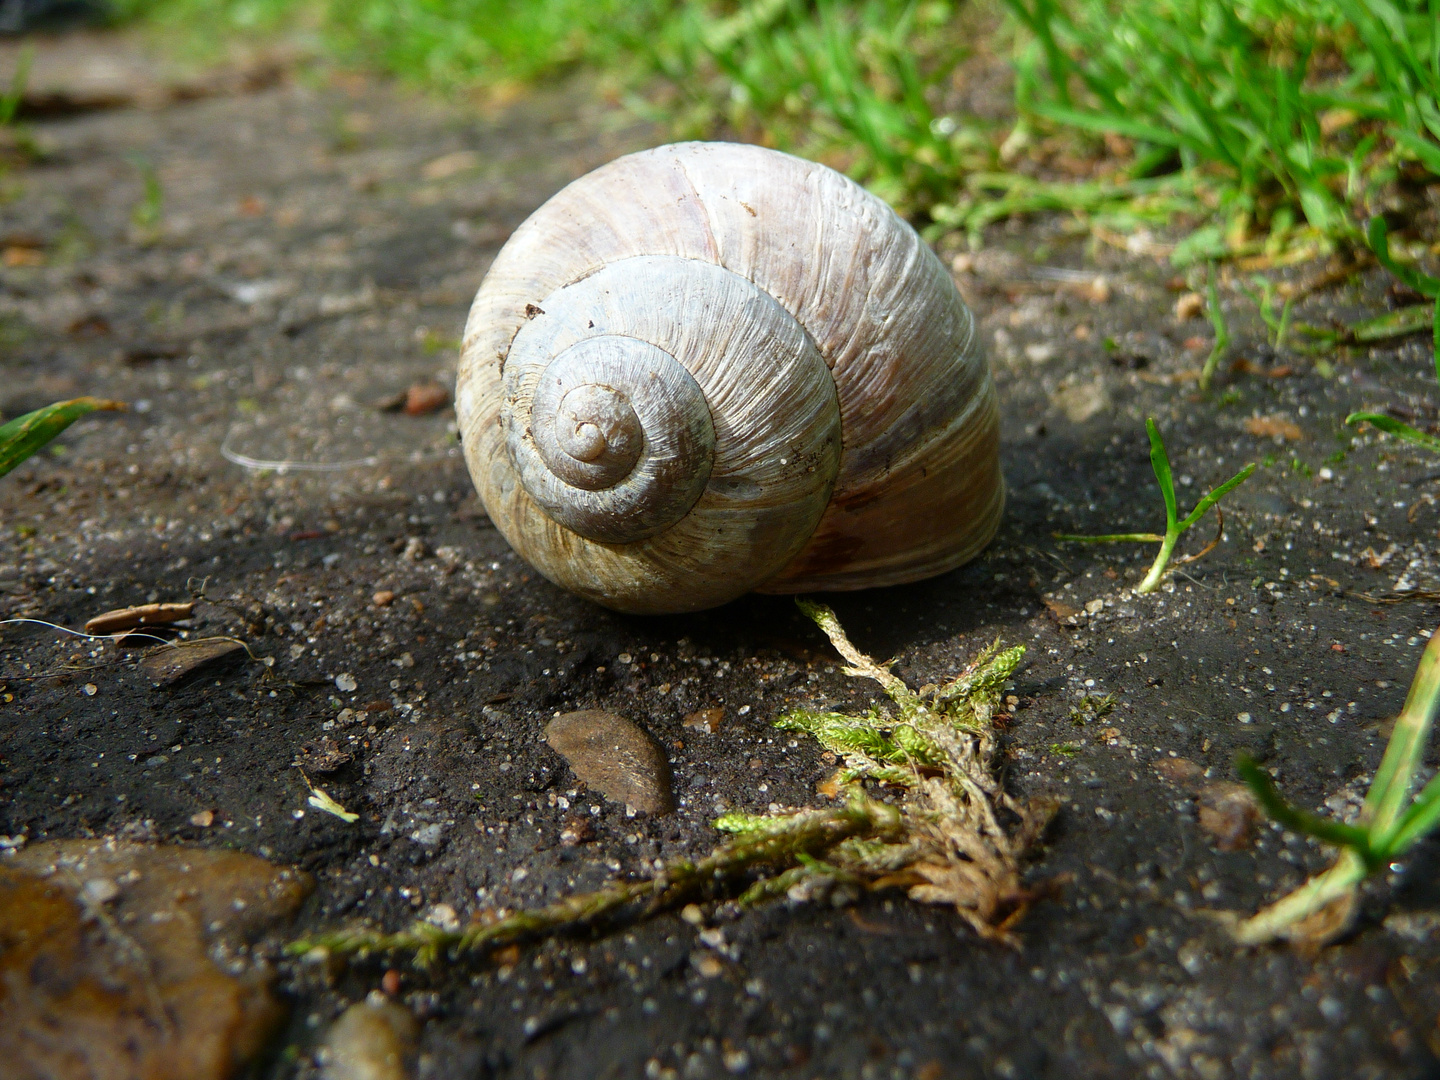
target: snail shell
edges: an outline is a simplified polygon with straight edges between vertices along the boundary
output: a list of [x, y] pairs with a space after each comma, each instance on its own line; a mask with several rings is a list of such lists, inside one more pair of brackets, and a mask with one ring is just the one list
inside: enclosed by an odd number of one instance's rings
[[455, 400], [467, 463], [489, 516], [522, 558], [560, 586], [619, 611], [650, 613], [691, 611], [718, 605], [748, 591], [783, 592], [863, 588], [912, 581], [952, 569], [975, 555], [993, 537], [1003, 505], [995, 389], [969, 312], [937, 257], [887, 205], [832, 169], [767, 149], [726, 143], [684, 143], [622, 157], [568, 185], [522, 224], [499, 253], [473, 303], [465, 333]]

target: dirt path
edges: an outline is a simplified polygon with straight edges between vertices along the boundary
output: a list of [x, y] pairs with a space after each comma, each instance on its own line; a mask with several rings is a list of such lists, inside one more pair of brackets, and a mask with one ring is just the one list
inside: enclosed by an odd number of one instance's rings
[[[126, 399], [132, 412], [77, 423], [56, 449], [0, 481], [0, 611], [77, 627], [100, 610], [206, 590], [192, 633], [242, 634], [274, 667], [243, 663], [160, 689], [121, 651], [9, 626], [0, 638], [0, 834], [38, 839], [117, 834], [236, 848], [313, 871], [319, 882], [304, 927], [363, 917], [396, 928], [414, 916], [537, 902], [667, 856], [709, 849], [715, 809], [813, 804], [828, 768], [814, 745], [776, 735], [768, 724], [789, 704], [864, 707], [876, 694], [842, 676], [822, 639], [783, 598], [754, 598], [687, 618], [625, 619], [567, 597], [526, 569], [487, 523], [463, 470], [449, 410], [417, 417], [376, 407], [414, 383], [449, 383], [467, 303], [508, 232], [563, 182], [655, 136], [573, 87], [480, 119], [375, 84], [313, 77], [233, 96], [36, 120], [45, 159], [7, 174], [0, 216], [0, 407], [6, 416], [78, 392]], [[1268, 351], [1252, 303], [1234, 299], [1235, 351], [1267, 374], [1232, 374], [1208, 402], [1185, 379], [1208, 349], [1208, 323], [1176, 320], [1169, 268], [1071, 238], [1054, 222], [1002, 230], [959, 277], [984, 325], [1005, 404], [1006, 525], [984, 559], [925, 585], [833, 599], [855, 641], [917, 684], [941, 680], [995, 635], [1029, 647], [1007, 736], [1012, 790], [1063, 796], [1065, 806], [1033, 873], [1070, 882], [1025, 920], [1023, 953], [980, 944], [953, 913], [876, 896], [848, 909], [780, 903], [727, 920], [720, 952], [677, 917], [597, 941], [547, 944], [511, 964], [405, 978], [404, 1000], [425, 1022], [418, 1075], [429, 1077], [1076, 1077], [1411, 1077], [1436, 1074], [1440, 904], [1433, 842], [1374, 890], [1358, 934], [1316, 957], [1237, 950], [1201, 909], [1252, 911], [1327, 862], [1323, 850], [1266, 826], [1221, 850], [1223, 789], [1237, 748], [1259, 753], [1297, 801], [1341, 807], [1363, 793], [1436, 611], [1432, 605], [1371, 603], [1353, 594], [1438, 585], [1434, 462], [1368, 436], [1351, 444], [1339, 421], [1353, 408], [1434, 400], [1421, 339], [1338, 357], [1327, 379], [1302, 357]], [[1156, 528], [1159, 509], [1143, 441], [1147, 414], [1163, 428], [1186, 502], [1251, 459], [1269, 464], [1231, 500], [1226, 542], [1155, 598], [1131, 597], [1145, 553], [1057, 546], [1049, 532]], [[650, 819], [586, 794], [539, 733], [555, 711], [607, 707], [644, 723], [671, 749], [678, 811]], [[285, 968], [294, 1017], [265, 1076], [312, 1076], [314, 1045], [332, 1016], [379, 984], [383, 966]], [[1317, 324], [1384, 308], [1379, 274], [1301, 303], [1295, 317]], [[310, 808], [294, 762], [361, 819], [352, 825]], [[1035, 274], [1038, 262], [1105, 276], [1076, 286]], [[594, 824], [593, 841], [565, 847], [558, 835], [577, 812]], [[681, 724], [700, 708], [725, 710], [715, 735]], [[330, 471], [258, 470], [255, 461], [331, 464]]]

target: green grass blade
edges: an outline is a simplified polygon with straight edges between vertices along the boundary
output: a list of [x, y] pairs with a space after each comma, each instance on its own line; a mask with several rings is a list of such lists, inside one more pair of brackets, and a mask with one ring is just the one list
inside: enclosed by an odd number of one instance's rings
[[88, 413], [99, 410], [122, 410], [127, 407], [124, 403], [87, 396], [53, 404], [16, 418], [0, 427], [0, 476], [4, 475], [35, 453], [75, 421]]
[[1430, 299], [1440, 298], [1440, 279], [1432, 277], [1414, 268], [1395, 262], [1390, 253], [1388, 243], [1388, 227], [1383, 216], [1377, 215], [1370, 220], [1367, 232], [1367, 240], [1378, 261], [1394, 276], [1411, 289]]
[[34, 44], [27, 43], [21, 50], [10, 88], [0, 99], [0, 127], [9, 127], [14, 121], [23, 99], [28, 80], [30, 68], [34, 57]]
[[1154, 473], [1160, 486], [1166, 513], [1166, 537], [1170, 536], [1176, 532], [1177, 518], [1177, 508], [1170, 465], [1162, 439], [1153, 418], [1147, 418], [1146, 426], [1151, 448], [1150, 456]]
[[1371, 841], [1370, 834], [1366, 829], [1309, 813], [1289, 804], [1279, 792], [1270, 776], [1249, 755], [1241, 754], [1236, 761], [1237, 771], [1270, 817], [1291, 831], [1315, 837], [1338, 846], [1354, 849], [1369, 862]]
[[1367, 412], [1355, 412], [1346, 417], [1345, 423], [1351, 427], [1365, 421], [1378, 429], [1410, 443], [1421, 446], [1435, 453], [1440, 453], [1440, 438], [1424, 433], [1397, 419], [1386, 415]]
[[1391, 312], [1352, 324], [1348, 327], [1347, 336], [1354, 343], [1367, 343], [1415, 333], [1431, 325], [1434, 315], [1430, 303], [1404, 307]]
[[1383, 853], [1384, 859], [1401, 855], [1415, 842], [1436, 828], [1440, 821], [1440, 778], [1435, 778], [1423, 789], [1416, 799], [1395, 824], [1394, 830]]
[[1201, 391], [1208, 391], [1220, 359], [1231, 342], [1227, 322], [1222, 311], [1215, 281], [1214, 264], [1209, 267], [1207, 282], [1207, 304], [1208, 314], [1216, 335], [1214, 344], [1201, 372], [1199, 383]]
[[1204, 496], [1196, 505], [1194, 509], [1179, 525], [1178, 532], [1182, 533], [1201, 519], [1220, 499], [1242, 483], [1252, 475], [1257, 467], [1255, 463], [1250, 463], [1234, 476]]
[[1053, 538], [1060, 541], [1086, 543], [1141, 542], [1163, 542], [1164, 536], [1153, 533], [1142, 533], [1091, 535], [1065, 534], [1056, 532], [1052, 534]]
[[1440, 634], [1434, 634], [1420, 660], [1407, 697], [1367, 796], [1363, 813], [1371, 831], [1375, 848], [1384, 851], [1393, 841], [1397, 825], [1408, 803], [1415, 772], [1422, 760], [1435, 713], [1440, 704]]

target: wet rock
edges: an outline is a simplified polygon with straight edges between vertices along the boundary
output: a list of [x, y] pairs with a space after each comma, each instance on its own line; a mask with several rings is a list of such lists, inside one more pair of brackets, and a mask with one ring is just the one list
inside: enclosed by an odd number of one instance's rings
[[312, 887], [309, 877], [244, 854], [169, 846], [154, 847], [110, 841], [73, 840], [35, 844], [0, 866], [0, 1056], [14, 1080], [206, 1080], [230, 1077], [262, 1049], [283, 1016], [283, 1008], [270, 992], [271, 972], [250, 947], [269, 930], [289, 920]]
[[405, 1062], [413, 1050], [418, 1025], [409, 1011], [387, 999], [383, 993], [372, 992], [365, 1001], [351, 1006], [335, 1021], [327, 1035], [321, 1053], [323, 1080], [405, 1080], [410, 1075]]
[[670, 769], [664, 751], [652, 736], [638, 725], [618, 715], [600, 710], [583, 710], [559, 715], [546, 726], [545, 733], [548, 744], [564, 757], [579, 779], [608, 799], [650, 814], [666, 814], [674, 809]]
[[140, 662], [141, 668], [157, 687], [175, 683], [201, 668], [216, 665], [223, 661], [237, 660], [245, 647], [241, 642], [229, 639], [216, 639], [167, 645], [144, 657]]

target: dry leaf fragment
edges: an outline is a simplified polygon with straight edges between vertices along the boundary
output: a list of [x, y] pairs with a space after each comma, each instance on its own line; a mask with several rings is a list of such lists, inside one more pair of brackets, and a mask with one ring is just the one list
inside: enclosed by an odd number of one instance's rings
[[307, 801], [310, 806], [339, 818], [347, 823], [353, 823], [359, 820], [359, 815], [347, 810], [330, 796], [322, 788], [312, 787], [310, 796]]
[[112, 634], [144, 626], [165, 625], [189, 618], [193, 612], [194, 602], [179, 603], [153, 603], [113, 610], [91, 618], [85, 625], [85, 632], [94, 635]]
[[169, 644], [145, 656], [140, 662], [140, 666], [156, 686], [164, 686], [178, 681], [201, 667], [211, 665], [224, 659], [236, 659], [239, 652], [245, 649], [244, 643], [227, 637]]

